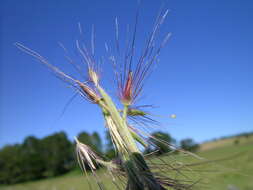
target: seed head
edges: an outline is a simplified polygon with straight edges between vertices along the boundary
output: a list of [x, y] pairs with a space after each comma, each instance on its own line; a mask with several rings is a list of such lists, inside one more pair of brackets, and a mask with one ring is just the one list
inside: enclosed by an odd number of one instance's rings
[[98, 75], [93, 69], [89, 68], [89, 72], [88, 70], [89, 74], [89, 76], [91, 80], [95, 85], [96, 87], [98, 84], [99, 80], [99, 76]]
[[131, 104], [133, 96], [133, 79], [132, 72], [129, 72], [127, 78], [127, 80], [123, 89], [122, 90], [121, 95], [121, 99], [124, 104], [129, 104], [127, 105]]
[[98, 102], [101, 98], [96, 91], [91, 88], [87, 85], [79, 81], [77, 82], [82, 91], [81, 90], [82, 94], [83, 95], [87, 98], [87, 99], [93, 103], [98, 103]]
[[94, 159], [97, 157], [95, 153], [86, 145], [80, 142], [79, 142], [77, 138], [75, 138], [76, 144], [77, 142], [76, 147], [76, 151], [79, 164], [83, 170], [84, 168], [85, 170], [85, 163], [84, 165], [85, 161], [89, 166], [90, 168], [95, 170], [96, 168], [93, 162], [93, 158]]

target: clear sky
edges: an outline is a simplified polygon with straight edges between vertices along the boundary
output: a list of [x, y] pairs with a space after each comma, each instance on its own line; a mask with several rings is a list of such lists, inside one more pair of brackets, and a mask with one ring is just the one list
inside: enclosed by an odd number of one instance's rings
[[[253, 130], [253, 73], [253, 53], [253, 24], [253, 0], [169, 0], [165, 1], [155, 0], [145, 0], [142, 4], [137, 35], [138, 44], [144, 44], [145, 35], [150, 31], [156, 15], [162, 5], [169, 10], [169, 14], [162, 28], [162, 33], [171, 32], [172, 36], [168, 44], [162, 51], [159, 63], [153, 74], [146, 83], [142, 102], [146, 104], [153, 104], [157, 106], [152, 112], [163, 117], [156, 118], [163, 123], [161, 129], [170, 133], [177, 139], [191, 137], [199, 142], [213, 138]], [[113, 0], [93, 0], [57, 1], [47, 0], [41, 1], [25, 0], [21, 1], [11, 0], [2, 0], [0, 9], [0, 146], [9, 143], [21, 142], [28, 135], [42, 137], [61, 130], [65, 131], [71, 139], [81, 131], [85, 130], [89, 132], [98, 131], [102, 136], [104, 132], [103, 122], [98, 108], [79, 98], [74, 99], [65, 111], [64, 115], [60, 117], [62, 110], [74, 93], [71, 89], [51, 74], [35, 60], [14, 47], [13, 42], [19, 42], [39, 52], [53, 64], [57, 65], [67, 72], [74, 73], [64, 58], [64, 53], [57, 43], [63, 43], [75, 60], [78, 56], [75, 46], [75, 40], [79, 38], [78, 23], [82, 24], [86, 40], [90, 38], [91, 25], [95, 25], [96, 42], [95, 49], [98, 56], [104, 56], [104, 41], [112, 46], [115, 36], [114, 18], [118, 16], [120, 33], [124, 35], [127, 23], [133, 24], [137, 5], [136, 0], [121, 1]], [[108, 92], [115, 93], [111, 87], [110, 64], [105, 62], [104, 66], [103, 81]], [[177, 119], [169, 119], [169, 114], [177, 114]], [[124, 40], [124, 36], [120, 36], [120, 40]]]

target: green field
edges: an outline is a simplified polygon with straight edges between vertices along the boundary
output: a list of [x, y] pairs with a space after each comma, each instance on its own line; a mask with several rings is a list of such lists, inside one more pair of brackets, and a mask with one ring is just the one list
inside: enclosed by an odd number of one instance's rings
[[[225, 190], [253, 190], [253, 137], [246, 139], [241, 139], [239, 144], [235, 145], [232, 140], [228, 143], [226, 142], [224, 146], [219, 145], [222, 144], [217, 141], [217, 148], [212, 141], [212, 147], [207, 150], [203, 150], [197, 154], [211, 161], [204, 164], [199, 165], [192, 167], [193, 172], [195, 176], [189, 176], [195, 179], [201, 178], [201, 181], [192, 189], [196, 189]], [[87, 180], [80, 172], [76, 170], [66, 175], [54, 178], [20, 184], [8, 186], [0, 186], [0, 190], [88, 190], [89, 188]], [[100, 170], [98, 174], [100, 178], [110, 190], [114, 188], [110, 185], [111, 177], [105, 174], [104, 170]], [[196, 162], [196, 160], [185, 158], [178, 157], [185, 162]], [[98, 189], [95, 185], [92, 189]], [[189, 175], [191, 172], [187, 171]]]

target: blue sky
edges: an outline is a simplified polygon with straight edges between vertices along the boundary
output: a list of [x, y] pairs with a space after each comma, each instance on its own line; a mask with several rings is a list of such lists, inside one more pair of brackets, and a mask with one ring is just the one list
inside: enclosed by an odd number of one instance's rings
[[[157, 1], [143, 1], [141, 9], [137, 35], [138, 47], [144, 43], [145, 37], [150, 30], [161, 5], [169, 9], [169, 14], [162, 28], [161, 35], [171, 31], [172, 36], [168, 44], [163, 50], [160, 57], [160, 62], [146, 84], [142, 103], [158, 106], [151, 112], [162, 117], [157, 118], [162, 124], [161, 129], [170, 133], [177, 139], [191, 137], [199, 142], [213, 138], [253, 130], [253, 99], [252, 51], [253, 47], [253, 2], [249, 0], [240, 1], [236, 0], [173, 0]], [[78, 56], [75, 47], [75, 40], [80, 38], [77, 24], [81, 22], [84, 32], [84, 37], [89, 40], [92, 25], [95, 25], [96, 43], [95, 48], [97, 56], [103, 56], [105, 52], [104, 47], [104, 41], [113, 46], [115, 35], [114, 20], [117, 15], [119, 20], [120, 38], [123, 43], [126, 24], [134, 24], [134, 17], [137, 6], [136, 0], [122, 1], [111, 0], [103, 1], [99, 0], [53, 1], [47, 0], [41, 1], [23, 0], [25, 1], [3, 0], [1, 4], [0, 11], [1, 16], [0, 37], [0, 146], [10, 143], [21, 142], [26, 136], [31, 135], [42, 137], [61, 130], [65, 131], [71, 139], [81, 131], [98, 131], [102, 136], [105, 130], [103, 121], [98, 108], [80, 98], [74, 99], [65, 111], [64, 115], [60, 117], [63, 108], [73, 95], [73, 91], [47, 71], [44, 67], [31, 57], [18, 50], [12, 43], [19, 42], [39, 52], [52, 63], [60, 67], [67, 72], [73, 72], [64, 57], [64, 53], [57, 43], [62, 42], [75, 60]], [[110, 74], [110, 63], [104, 63], [103, 79], [106, 89], [114, 95], [114, 90], [111, 86], [113, 80]], [[177, 114], [177, 119], [169, 119], [169, 114]]]

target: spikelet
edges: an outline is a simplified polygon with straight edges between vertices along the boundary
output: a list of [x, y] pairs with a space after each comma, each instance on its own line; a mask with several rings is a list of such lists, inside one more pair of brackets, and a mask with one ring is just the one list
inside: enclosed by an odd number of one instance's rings
[[91, 68], [88, 69], [89, 76], [91, 80], [95, 85], [96, 87], [98, 85], [99, 81], [99, 77], [97, 73]]
[[83, 93], [84, 97], [86, 97], [86, 99], [93, 103], [98, 103], [101, 98], [96, 91], [91, 88], [87, 85], [81, 82], [77, 81], [77, 82]]
[[75, 138], [76, 144], [76, 150], [77, 158], [80, 166], [84, 171], [85, 169], [85, 163], [87, 163], [89, 167], [93, 170], [96, 170], [96, 167], [94, 163], [94, 159], [96, 159], [98, 158], [96, 154], [90, 149], [90, 147], [84, 144], [77, 140], [79, 139]]

